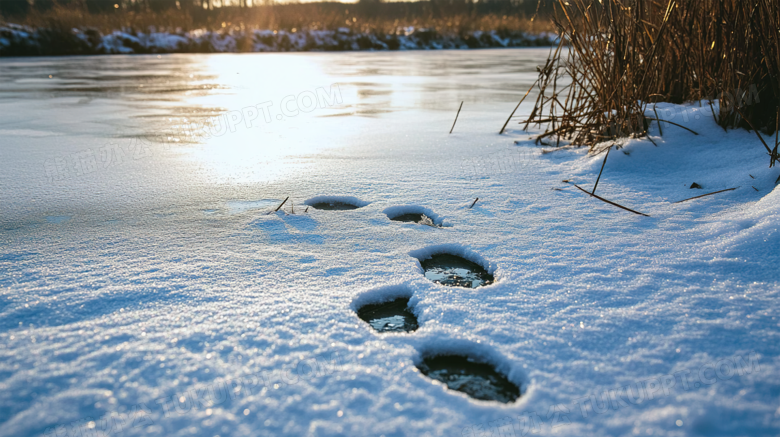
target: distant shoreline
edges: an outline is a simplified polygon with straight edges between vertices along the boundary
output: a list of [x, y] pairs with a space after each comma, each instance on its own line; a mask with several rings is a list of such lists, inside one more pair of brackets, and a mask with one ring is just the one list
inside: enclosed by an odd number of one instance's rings
[[557, 36], [550, 33], [534, 34], [516, 31], [474, 31], [446, 34], [429, 29], [406, 27], [393, 34], [369, 32], [357, 32], [347, 28], [332, 30], [304, 30], [293, 32], [282, 30], [213, 31], [199, 30], [184, 32], [156, 32], [153, 28], [146, 32], [119, 31], [103, 34], [94, 29], [74, 29], [70, 30], [42, 28], [33, 28], [12, 24], [0, 25], [0, 57], [134, 54], [195, 53], [288, 52], [331, 51], [381, 51], [497, 48], [550, 46], [558, 43]]

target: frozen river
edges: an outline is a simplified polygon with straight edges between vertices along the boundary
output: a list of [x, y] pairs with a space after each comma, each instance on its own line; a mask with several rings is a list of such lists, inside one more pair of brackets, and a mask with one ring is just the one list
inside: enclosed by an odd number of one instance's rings
[[[378, 154], [401, 148], [420, 149], [421, 135], [448, 131], [460, 101], [466, 101], [459, 130], [472, 129], [489, 119], [492, 123], [479, 130], [495, 132], [535, 78], [535, 67], [546, 57], [547, 49], [474, 51], [465, 56], [459, 51], [395, 53], [129, 56], [7, 59], [1, 64], [2, 158], [13, 169], [2, 173], [3, 220], [10, 227], [32, 225], [48, 216], [72, 216], [74, 221], [104, 218], [141, 218], [152, 208], [189, 207], [203, 211], [229, 199], [281, 196], [277, 188], [259, 185], [289, 180], [311, 179], [312, 172], [334, 167], [332, 160], [316, 159], [319, 153], [342, 154], [341, 150], [359, 148]], [[184, 123], [194, 123], [199, 134], [191, 138], [181, 132]]]
[[[778, 263], [780, 259], [776, 178], [751, 133], [721, 131], [709, 117], [689, 119], [704, 139], [697, 142], [671, 126], [658, 146], [636, 139], [610, 157], [598, 192], [651, 216], [639, 217], [587, 198], [562, 179], [591, 187], [603, 161], [580, 150], [542, 154], [513, 123], [507, 136], [496, 134], [545, 63], [547, 48], [468, 51], [5, 58], [0, 68], [0, 436], [300, 436], [718, 435], [773, 436], [780, 432]], [[519, 399], [509, 404], [476, 400], [427, 378], [417, 368], [424, 355], [462, 352], [492, 364], [523, 392]], [[426, 280], [418, 260], [438, 251], [458, 254], [483, 266], [496, 283], [475, 289], [446, 287]], [[414, 332], [378, 334], [356, 316], [357, 307], [383, 296], [408, 296], [420, 327]], [[692, 181], [711, 191], [740, 186], [736, 191], [679, 206], [670, 202], [692, 196]], [[440, 227], [391, 222], [388, 214], [425, 211]], [[360, 209], [330, 212], [306, 207], [319, 200], [354, 202]], [[452, 135], [448, 135], [460, 103], [464, 103]], [[734, 155], [732, 144], [744, 144], [747, 151]]]

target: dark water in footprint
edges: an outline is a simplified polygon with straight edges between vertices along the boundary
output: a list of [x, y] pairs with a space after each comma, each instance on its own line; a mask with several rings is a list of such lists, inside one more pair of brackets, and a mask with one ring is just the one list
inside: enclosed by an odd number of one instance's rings
[[408, 213], [391, 218], [392, 221], [404, 222], [411, 223], [415, 223], [429, 226], [434, 227], [438, 227], [433, 221], [433, 220], [424, 214], [418, 213]]
[[445, 383], [449, 389], [463, 392], [476, 399], [483, 400], [493, 400], [504, 403], [512, 403], [521, 396], [519, 387], [511, 382], [503, 375], [499, 373], [489, 364], [474, 362], [463, 356], [451, 355], [443, 355], [425, 359], [417, 368], [428, 377]]
[[310, 206], [316, 209], [323, 210], [351, 210], [358, 209], [358, 206], [341, 202], [319, 202], [321, 203], [316, 203]]
[[373, 328], [379, 332], [410, 332], [415, 331], [418, 327], [417, 319], [412, 312], [408, 310], [409, 302], [409, 298], [400, 298], [390, 302], [366, 305], [360, 308], [357, 313], [360, 318], [370, 324]]
[[423, 220], [423, 217], [428, 218], [423, 214], [414, 213], [405, 214], [401, 215], [391, 218], [392, 221], [407, 222], [417, 223]]
[[482, 266], [455, 255], [447, 254], [437, 254], [428, 259], [419, 261], [425, 273], [425, 277], [434, 282], [447, 286], [470, 288], [476, 288], [480, 286], [488, 285], [494, 283], [494, 277], [488, 273]]

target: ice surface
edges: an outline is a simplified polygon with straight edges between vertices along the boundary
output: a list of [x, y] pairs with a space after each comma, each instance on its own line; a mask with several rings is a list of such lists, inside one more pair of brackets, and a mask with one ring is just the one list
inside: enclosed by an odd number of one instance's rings
[[[780, 198], [767, 154], [753, 132], [725, 131], [715, 126], [708, 105], [663, 106], [660, 115], [700, 132], [700, 137], [672, 126], [651, 130], [658, 147], [645, 140], [630, 140], [611, 152], [596, 194], [651, 215], [639, 217], [590, 198], [563, 179], [591, 189], [604, 159], [577, 149], [544, 154], [514, 122], [502, 137], [496, 132], [532, 82], [548, 50], [510, 50], [326, 54], [174, 55], [4, 59], [0, 66], [0, 166], [0, 436], [79, 435], [156, 436], [448, 436], [455, 435], [658, 436], [776, 436], [780, 431], [779, 245]], [[467, 354], [488, 363], [524, 389], [521, 399], [511, 404], [474, 400], [422, 375], [415, 367], [428, 354]], [[454, 248], [486, 265], [498, 282], [478, 289], [443, 288], [425, 279], [414, 255]], [[199, 138], [135, 141], [139, 135], [176, 134], [177, 126], [271, 100], [271, 121]], [[354, 314], [357, 302], [409, 295], [421, 328], [412, 333], [378, 335]], [[342, 102], [277, 120], [283, 98], [338, 83]], [[425, 205], [452, 225], [441, 229], [391, 222], [384, 211], [400, 205]], [[353, 196], [367, 205], [349, 212], [300, 211], [303, 202], [319, 195]], [[289, 198], [292, 203], [271, 215], [272, 205], [230, 214], [232, 203]], [[687, 188], [695, 181], [707, 192], [740, 186], [731, 192], [679, 204], [671, 203], [703, 192]], [[455, 134], [447, 135], [460, 101], [465, 101]]]

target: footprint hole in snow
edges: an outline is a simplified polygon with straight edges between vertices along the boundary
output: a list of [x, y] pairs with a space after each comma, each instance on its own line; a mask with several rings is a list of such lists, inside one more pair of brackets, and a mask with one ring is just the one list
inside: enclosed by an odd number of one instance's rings
[[369, 204], [369, 203], [352, 196], [316, 196], [305, 201], [304, 204], [318, 210], [327, 210], [332, 211], [351, 210], [358, 209]]
[[412, 332], [418, 329], [419, 325], [410, 302], [412, 295], [411, 291], [402, 286], [388, 286], [366, 292], [354, 300], [351, 308], [357, 313], [358, 317], [367, 323], [375, 330], [380, 333], [391, 332]]
[[378, 332], [412, 332], [418, 329], [417, 317], [413, 314], [409, 305], [409, 298], [399, 298], [392, 301], [366, 305], [360, 308], [357, 313], [359, 318], [365, 321], [374, 329]]
[[475, 356], [466, 352], [458, 352], [450, 351], [441, 353], [430, 353], [422, 357], [416, 365], [422, 374], [447, 386], [448, 389], [464, 393], [474, 399], [488, 401], [495, 401], [503, 403], [512, 403], [522, 396], [521, 383], [512, 381], [509, 376], [483, 357]]
[[438, 228], [446, 226], [443, 219], [431, 210], [424, 207], [413, 205], [406, 205], [404, 206], [396, 206], [388, 208], [383, 211], [391, 221], [411, 223], [414, 223]]
[[415, 251], [409, 254], [418, 260], [426, 278], [438, 284], [451, 287], [476, 288], [493, 284], [495, 279], [492, 273], [488, 269], [489, 265], [481, 257], [462, 247], [453, 245], [444, 245]]

